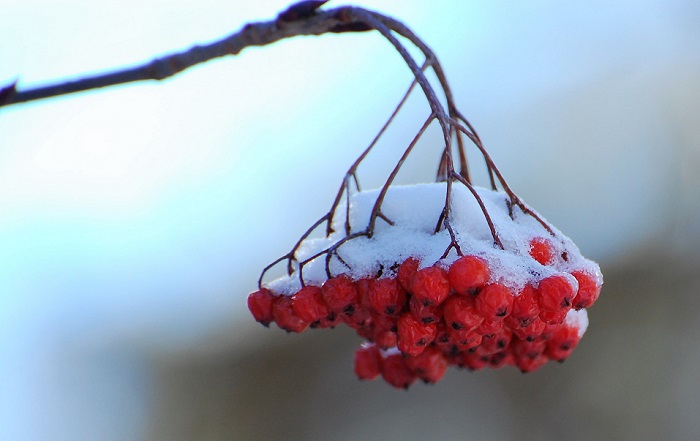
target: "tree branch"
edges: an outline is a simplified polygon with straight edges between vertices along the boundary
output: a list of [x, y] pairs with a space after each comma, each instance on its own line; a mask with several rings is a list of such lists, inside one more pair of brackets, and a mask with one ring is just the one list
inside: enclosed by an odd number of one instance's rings
[[316, 10], [327, 1], [302, 1], [292, 6], [272, 20], [247, 24], [239, 31], [218, 41], [204, 45], [196, 45], [184, 51], [164, 56], [143, 64], [103, 74], [98, 74], [47, 86], [18, 90], [16, 82], [0, 89], [0, 107], [116, 85], [133, 82], [149, 80], [163, 80], [198, 64], [227, 55], [236, 55], [247, 47], [268, 45], [283, 39], [305, 35], [320, 35], [328, 33], [357, 32], [367, 31], [373, 28], [362, 17], [381, 17], [377, 13], [353, 7], [342, 7], [321, 11]]

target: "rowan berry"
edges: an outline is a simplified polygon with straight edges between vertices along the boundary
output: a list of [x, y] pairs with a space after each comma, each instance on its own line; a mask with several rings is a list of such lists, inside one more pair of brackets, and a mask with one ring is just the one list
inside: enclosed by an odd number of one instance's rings
[[438, 382], [444, 375], [448, 366], [448, 361], [439, 349], [435, 347], [428, 347], [421, 354], [414, 356], [410, 356], [406, 358], [406, 363], [411, 370], [422, 380], [426, 383], [433, 384]]
[[397, 345], [399, 350], [404, 354], [414, 356], [419, 354], [425, 350], [426, 346], [434, 340], [437, 332], [436, 325], [432, 323], [426, 324], [418, 320], [409, 313], [406, 313], [397, 320]]
[[412, 257], [405, 260], [399, 267], [397, 273], [397, 277], [400, 284], [406, 291], [411, 292], [413, 287], [414, 279], [420, 263], [417, 259]]
[[450, 267], [448, 273], [449, 282], [452, 288], [458, 293], [464, 295], [474, 292], [488, 282], [490, 275], [488, 263], [483, 258], [471, 255], [463, 256], [456, 260]]
[[378, 348], [374, 345], [363, 345], [355, 351], [354, 364], [354, 370], [359, 379], [364, 380], [372, 380], [381, 374], [382, 357]]
[[569, 308], [570, 309], [576, 296], [576, 290], [568, 278], [560, 274], [556, 274], [545, 278], [540, 281], [537, 290], [539, 300], [539, 304], [541, 311], [556, 312]]
[[347, 314], [349, 315], [353, 313], [357, 302], [357, 291], [353, 282], [350, 278], [344, 275], [342, 275], [328, 279], [322, 286], [323, 299], [330, 309], [337, 314]]
[[486, 286], [478, 292], [475, 298], [475, 308], [478, 314], [487, 320], [494, 321], [502, 320], [511, 312], [513, 304], [513, 296], [510, 290], [503, 285], [494, 283]]
[[320, 320], [328, 316], [330, 312], [326, 304], [323, 299], [321, 287], [313, 286], [305, 286], [295, 293], [292, 297], [292, 306], [295, 315], [305, 321], [312, 323]]
[[424, 305], [429, 305], [433, 304], [440, 305], [449, 295], [451, 290], [447, 272], [438, 267], [433, 266], [418, 270], [415, 274], [412, 286], [412, 290], [413, 296], [422, 301]]
[[272, 315], [275, 322], [277, 323], [278, 327], [288, 332], [299, 333], [305, 330], [309, 326], [309, 322], [303, 320], [294, 314], [291, 297], [285, 296], [279, 296], [273, 304], [272, 311]]
[[392, 386], [398, 388], [408, 389], [415, 381], [417, 377], [415, 373], [408, 366], [402, 354], [392, 354], [384, 358], [382, 362], [382, 370], [381, 374], [384, 380]]
[[520, 358], [514, 357], [514, 364], [519, 368], [522, 373], [528, 373], [533, 372], [537, 370], [546, 364], [549, 360], [546, 356], [540, 355], [533, 358], [528, 357]]
[[460, 329], [461, 330], [450, 329], [450, 333], [453, 346], [450, 348], [449, 352], [462, 351], [467, 351], [476, 347], [482, 343], [483, 336], [472, 330]]
[[492, 354], [498, 352], [503, 351], [507, 349], [512, 339], [512, 332], [505, 328], [504, 330], [496, 334], [489, 336], [484, 336], [481, 345], [482, 349], [486, 352]]
[[358, 304], [361, 307], [368, 310], [373, 310], [373, 306], [371, 302], [369, 297], [369, 293], [370, 287], [374, 279], [363, 278], [355, 281], [355, 287], [357, 292]]
[[601, 287], [593, 276], [586, 272], [582, 271], [574, 271], [571, 273], [577, 280], [579, 285], [578, 292], [574, 300], [573, 308], [578, 310], [592, 306], [598, 298], [600, 294]]
[[248, 295], [247, 304], [249, 309], [255, 320], [267, 327], [272, 320], [273, 320], [272, 311], [273, 304], [277, 297], [268, 289], [263, 288]]
[[388, 349], [396, 347], [398, 339], [396, 331], [381, 331], [379, 332], [375, 332], [374, 339], [375, 344], [382, 349]]
[[[540, 313], [536, 290], [531, 284], [527, 284], [523, 289], [518, 296], [514, 297], [513, 301], [513, 305], [511, 313], [507, 319], [509, 327], [527, 327], [534, 319], [538, 317]], [[516, 326], [512, 325], [517, 322]]]
[[547, 326], [545, 322], [538, 317], [531, 321], [530, 324], [524, 327], [511, 327], [513, 334], [518, 338], [522, 340], [526, 340], [531, 341], [542, 335], [545, 331]]
[[550, 311], [544, 310], [540, 312], [540, 319], [545, 323], [549, 325], [557, 325], [563, 323], [568, 313], [572, 308], [569, 306], [557, 311]]
[[439, 306], [434, 304], [426, 305], [416, 297], [412, 296], [409, 301], [409, 310], [414, 317], [424, 323], [437, 323], [442, 317], [442, 308]]
[[395, 278], [386, 278], [373, 281], [370, 285], [369, 290], [369, 299], [375, 311], [379, 313], [394, 317], [400, 316], [406, 303], [407, 297], [405, 292]]
[[577, 345], [580, 339], [579, 332], [577, 328], [569, 326], [563, 325], [553, 330], [552, 334], [547, 342], [546, 354], [550, 359], [558, 361], [564, 361], [571, 353]]
[[473, 371], [481, 370], [482, 369], [489, 365], [490, 358], [491, 354], [489, 354], [484, 351], [479, 347], [476, 347], [474, 351], [464, 352], [459, 353], [455, 358], [458, 366], [463, 368], [465, 367]]
[[547, 265], [551, 263], [553, 259], [553, 250], [552, 245], [550, 241], [544, 238], [540, 237], [536, 237], [531, 239], [529, 253], [532, 258], [538, 262], [543, 265]]
[[493, 335], [501, 331], [504, 327], [504, 321], [495, 321], [485, 320], [476, 328], [476, 332], [481, 335], [486, 336]]
[[489, 360], [489, 364], [492, 368], [497, 369], [514, 363], [513, 357], [510, 351], [504, 350], [505, 351], [498, 352], [491, 355]]
[[453, 330], [464, 330], [469, 331], [473, 330], [483, 322], [483, 317], [477, 314], [474, 304], [474, 300], [470, 298], [458, 296], [451, 296], [443, 303], [443, 315], [446, 325]]

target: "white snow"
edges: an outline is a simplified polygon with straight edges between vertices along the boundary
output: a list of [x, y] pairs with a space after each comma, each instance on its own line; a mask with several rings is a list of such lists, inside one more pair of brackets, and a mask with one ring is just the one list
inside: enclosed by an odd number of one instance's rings
[[[535, 284], [545, 277], [555, 274], [565, 275], [577, 289], [577, 281], [567, 273], [577, 269], [587, 271], [602, 281], [602, 276], [596, 263], [584, 258], [574, 243], [550, 224], [554, 237], [535, 219], [514, 206], [512, 219], [509, 213], [506, 193], [475, 187], [490, 216], [503, 246], [503, 250], [496, 246], [483, 213], [474, 196], [463, 184], [456, 182], [452, 186], [451, 223], [463, 255], [472, 254], [484, 258], [490, 265], [491, 281], [505, 284], [517, 295], [528, 282]], [[370, 276], [394, 276], [397, 264], [410, 257], [419, 258], [422, 267], [437, 264], [447, 267], [459, 257], [453, 248], [445, 259], [440, 259], [450, 244], [449, 232], [443, 228], [436, 235], [434, 231], [445, 203], [446, 183], [431, 183], [390, 187], [382, 204], [382, 213], [394, 222], [393, 226], [381, 219], [377, 219], [373, 238], [360, 237], [349, 240], [338, 248], [338, 254], [348, 266], [334, 256], [329, 266], [333, 275], [344, 273], [355, 279]], [[302, 261], [332, 246], [345, 237], [345, 199], [340, 205], [333, 223], [335, 232], [326, 238], [305, 240], [296, 254], [297, 260]], [[350, 223], [352, 234], [367, 229], [372, 209], [381, 191], [369, 190], [350, 195]], [[554, 262], [544, 267], [529, 255], [530, 239], [540, 237], [550, 240], [554, 250]], [[327, 279], [325, 270], [326, 256], [322, 255], [305, 265], [303, 272], [305, 284], [320, 285]], [[271, 282], [267, 286], [277, 293], [291, 295], [300, 288], [299, 274], [295, 273]], [[565, 251], [567, 260], [561, 256]]]
[[567, 314], [565, 320], [565, 324], [570, 327], [578, 329], [578, 336], [582, 337], [586, 331], [589, 323], [587, 312], [585, 309], [577, 310], [571, 309]]

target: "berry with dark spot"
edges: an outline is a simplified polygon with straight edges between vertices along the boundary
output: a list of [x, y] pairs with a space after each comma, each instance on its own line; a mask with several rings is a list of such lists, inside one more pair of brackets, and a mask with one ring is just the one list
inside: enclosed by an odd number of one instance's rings
[[406, 357], [406, 363], [411, 370], [422, 380], [427, 383], [432, 384], [437, 383], [444, 375], [448, 366], [447, 360], [441, 351], [435, 347], [429, 347], [419, 355]]
[[421, 301], [426, 305], [434, 304], [439, 305], [449, 296], [451, 290], [446, 271], [438, 267], [433, 266], [418, 270], [415, 274], [411, 291], [415, 297]]
[[558, 361], [564, 361], [571, 353], [577, 345], [580, 339], [580, 337], [576, 328], [564, 325], [553, 330], [552, 334], [547, 342], [546, 354], [550, 359]]
[[539, 298], [540, 311], [554, 312], [558, 312], [571, 307], [576, 296], [576, 287], [572, 286], [570, 279], [561, 274], [557, 274], [545, 278], [540, 281], [537, 290]]
[[385, 278], [376, 280], [369, 286], [369, 299], [375, 311], [381, 314], [393, 317], [400, 317], [407, 300], [406, 294], [404, 290], [394, 278]]
[[442, 308], [439, 306], [434, 304], [426, 305], [416, 297], [413, 295], [409, 301], [409, 310], [414, 317], [424, 323], [437, 323], [442, 317]]
[[601, 286], [597, 281], [595, 277], [584, 271], [573, 271], [571, 274], [575, 277], [579, 285], [578, 292], [573, 303], [573, 308], [578, 310], [592, 306], [598, 298], [600, 294]]
[[405, 313], [397, 322], [397, 345], [399, 350], [406, 355], [416, 356], [425, 350], [426, 346], [433, 341], [437, 333], [436, 325], [432, 323], [426, 324], [418, 320], [409, 313]]
[[483, 322], [483, 318], [476, 311], [474, 304], [474, 300], [470, 298], [459, 296], [452, 296], [443, 303], [443, 316], [447, 327], [456, 330], [461, 330], [470, 331], [475, 329]]
[[407, 389], [414, 383], [417, 377], [411, 368], [407, 364], [402, 354], [398, 353], [386, 356], [382, 362], [382, 370], [381, 374], [383, 379], [393, 387]]
[[518, 296], [514, 297], [512, 310], [510, 316], [507, 318], [509, 327], [527, 327], [532, 321], [538, 317], [540, 312], [537, 293], [536, 289], [531, 284], [527, 284], [523, 289]]
[[463, 256], [456, 260], [450, 267], [448, 273], [448, 278], [451, 286], [458, 294], [466, 295], [479, 289], [489, 281], [490, 273], [488, 264], [483, 258], [471, 255]]
[[355, 306], [358, 300], [357, 291], [352, 280], [346, 276], [342, 275], [327, 280], [322, 287], [323, 299], [330, 309], [337, 314], [346, 314], [350, 315], [354, 312]]
[[513, 305], [513, 295], [509, 289], [503, 285], [494, 283], [486, 286], [475, 296], [475, 308], [478, 314], [486, 320], [495, 321], [502, 320], [511, 313]]

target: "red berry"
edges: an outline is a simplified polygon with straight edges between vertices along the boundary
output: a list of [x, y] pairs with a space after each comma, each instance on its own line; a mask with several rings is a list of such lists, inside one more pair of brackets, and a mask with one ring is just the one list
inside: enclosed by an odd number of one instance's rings
[[406, 389], [416, 380], [416, 375], [407, 365], [403, 355], [399, 354], [392, 354], [383, 359], [382, 366], [382, 376], [385, 381], [394, 387]]
[[580, 338], [578, 333], [578, 329], [570, 326], [563, 325], [554, 330], [549, 340], [547, 341], [546, 354], [550, 359], [558, 361], [564, 361], [571, 353], [579, 342]]
[[451, 335], [449, 332], [449, 330], [442, 320], [436, 323], [436, 336], [433, 342], [438, 346], [442, 348], [452, 346], [453, 342]]
[[362, 327], [372, 326], [372, 313], [365, 309], [361, 309], [357, 308], [351, 315], [344, 314], [340, 316], [341, 320], [350, 327], [356, 330]]
[[465, 367], [473, 371], [480, 370], [489, 365], [490, 358], [491, 354], [485, 353], [480, 347], [476, 347], [473, 352], [462, 352], [456, 356], [456, 362], [459, 367]]
[[552, 246], [550, 241], [544, 238], [540, 237], [534, 237], [530, 242], [530, 248], [529, 253], [532, 258], [538, 262], [543, 265], [547, 265], [552, 262], [553, 256], [553, 251]]
[[465, 297], [455, 296], [451, 296], [443, 303], [443, 314], [446, 325], [450, 328], [456, 330], [464, 330], [468, 331], [473, 330], [482, 323], [483, 318], [477, 314], [473, 299]]
[[369, 299], [375, 311], [390, 316], [399, 317], [406, 303], [406, 294], [395, 278], [385, 278], [376, 280], [370, 285], [369, 294]]
[[248, 307], [255, 320], [266, 326], [273, 320], [272, 311], [273, 304], [276, 298], [276, 297], [270, 290], [263, 288], [250, 294], [247, 300]]
[[532, 341], [543, 334], [546, 329], [546, 325], [544, 321], [539, 318], [535, 318], [528, 326], [522, 327], [511, 328], [514, 335], [521, 340], [525, 340]]
[[280, 328], [288, 332], [300, 333], [308, 327], [309, 322], [303, 320], [294, 314], [291, 297], [285, 296], [281, 296], [273, 303], [272, 314], [274, 320]]
[[354, 360], [354, 370], [359, 379], [364, 380], [372, 380], [379, 376], [381, 372], [382, 357], [378, 348], [373, 345], [364, 345], [356, 350]]
[[[523, 289], [518, 296], [514, 297], [513, 302], [513, 307], [510, 315], [508, 318], [510, 323], [512, 323], [514, 319], [518, 323], [517, 327], [527, 327], [532, 321], [538, 317], [540, 312], [537, 297], [537, 291], [532, 285], [528, 284]], [[513, 326], [509, 324], [512, 328]]]
[[576, 278], [579, 284], [579, 288], [573, 304], [573, 308], [578, 310], [592, 306], [598, 298], [601, 290], [601, 286], [593, 276], [586, 272], [582, 271], [573, 271], [571, 274]]
[[342, 323], [341, 316], [331, 312], [325, 317], [321, 318], [321, 319], [310, 324], [310, 327], [313, 328], [323, 329], [334, 328], [341, 323]]
[[370, 300], [369, 296], [369, 292], [371, 284], [374, 279], [363, 278], [355, 282], [355, 286], [357, 293], [359, 306], [365, 309], [372, 310], [373, 306]]
[[411, 292], [414, 296], [420, 300], [426, 305], [434, 304], [439, 305], [449, 296], [451, 288], [448, 279], [447, 272], [440, 268], [434, 266], [421, 269], [415, 274]]
[[411, 292], [414, 281], [414, 278], [418, 269], [420, 262], [412, 257], [405, 260], [399, 267], [397, 273], [397, 277], [400, 284], [405, 290]]
[[406, 363], [420, 379], [427, 383], [435, 384], [444, 376], [448, 366], [448, 362], [440, 350], [435, 347], [428, 347], [425, 351], [418, 355], [414, 356], [410, 356], [406, 358]]
[[541, 280], [537, 289], [539, 300], [539, 304], [541, 311], [558, 312], [568, 308], [570, 309], [576, 295], [576, 292], [569, 279], [562, 275], [558, 274], [547, 277]]
[[450, 266], [448, 274], [449, 283], [456, 292], [463, 295], [473, 292], [488, 282], [490, 273], [487, 262], [483, 259], [476, 256], [462, 256]]
[[398, 340], [396, 332], [392, 331], [381, 331], [375, 333], [374, 340], [375, 344], [382, 349], [386, 349], [393, 348], [397, 346], [397, 340]]
[[452, 329], [449, 331], [454, 346], [450, 348], [450, 352], [461, 351], [467, 351], [476, 347], [482, 344], [483, 336], [474, 331], [469, 331], [464, 329], [458, 330]]
[[323, 299], [321, 287], [313, 286], [305, 286], [292, 296], [292, 306], [295, 315], [304, 320], [310, 323], [318, 321], [328, 316], [330, 311]]
[[476, 295], [475, 302], [476, 312], [487, 320], [495, 321], [502, 320], [511, 312], [513, 303], [513, 296], [510, 290], [502, 284], [491, 284], [486, 286]]
[[501, 331], [504, 327], [504, 321], [496, 321], [484, 320], [476, 329], [477, 333], [484, 336], [488, 336], [493, 335]]
[[538, 339], [531, 341], [516, 339], [512, 341], [511, 350], [516, 361], [525, 358], [535, 358], [541, 356], [544, 352], [547, 346], [547, 341], [542, 339]]
[[481, 345], [484, 351], [491, 354], [506, 350], [511, 342], [512, 336], [511, 330], [504, 329], [503, 331], [498, 333], [491, 336], [484, 336]]
[[409, 313], [407, 313], [397, 320], [397, 345], [399, 350], [406, 355], [410, 355], [414, 356], [419, 354], [424, 351], [427, 345], [433, 341], [436, 335], [437, 331], [435, 324], [426, 324], [418, 320]]
[[341, 275], [327, 280], [322, 287], [323, 299], [330, 309], [337, 314], [345, 313], [346, 314], [352, 314], [358, 301], [357, 292], [354, 282], [345, 275]]
[[519, 368], [522, 373], [528, 373], [533, 372], [537, 370], [546, 364], [549, 360], [546, 356], [542, 355], [532, 358], [514, 358], [515, 365]]
[[502, 351], [491, 355], [489, 360], [489, 364], [492, 368], [497, 369], [507, 365], [513, 364], [514, 360], [511, 352], [506, 350], [507, 351]]
[[562, 323], [565, 319], [568, 313], [571, 309], [570, 306], [561, 310], [552, 312], [553, 311], [541, 311], [540, 316], [539, 316], [542, 321], [548, 325], [558, 325]]
[[434, 304], [428, 305], [424, 305], [424, 303], [416, 297], [412, 296], [409, 302], [409, 309], [414, 317], [424, 323], [437, 323], [442, 317], [442, 308], [439, 306]]

